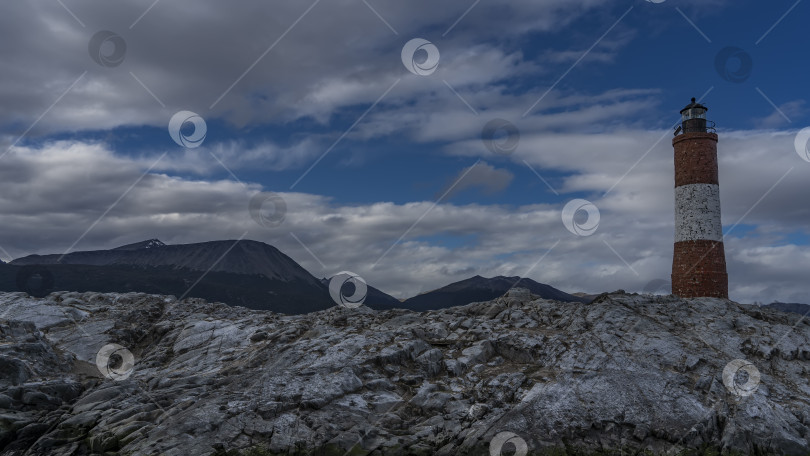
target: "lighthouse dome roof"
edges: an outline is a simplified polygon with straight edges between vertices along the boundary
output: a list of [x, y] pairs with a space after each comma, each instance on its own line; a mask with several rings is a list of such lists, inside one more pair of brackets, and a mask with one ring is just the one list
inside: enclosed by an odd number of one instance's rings
[[696, 101], [696, 98], [693, 97], [690, 104], [689, 104], [684, 108], [680, 111], [681, 114], [686, 111], [695, 108], [700, 108], [706, 111], [708, 111], [707, 107], [701, 104]]

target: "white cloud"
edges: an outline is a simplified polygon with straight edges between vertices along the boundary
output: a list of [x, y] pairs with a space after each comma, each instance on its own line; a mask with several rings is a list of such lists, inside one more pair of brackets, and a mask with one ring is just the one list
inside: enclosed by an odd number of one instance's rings
[[[508, 75], [542, 71], [535, 64], [523, 62], [519, 53], [506, 53], [496, 44], [525, 33], [560, 30], [564, 25], [594, 9], [609, 4], [607, 0], [563, 0], [476, 5], [448, 34], [442, 35], [469, 8], [468, 4], [422, 0], [407, 2], [377, 2], [375, 9], [399, 31], [395, 35], [364, 3], [351, 0], [321, 1], [302, 17], [312, 3], [295, 1], [223, 3], [213, 0], [159, 3], [134, 24], [147, 8], [143, 2], [131, 0], [106, 4], [74, 2], [66, 6], [87, 26], [83, 27], [59, 4], [15, 4], [6, 6], [0, 24], [3, 58], [0, 65], [5, 78], [0, 86], [0, 100], [4, 107], [0, 120], [3, 125], [18, 124], [20, 134], [30, 125], [86, 71], [85, 75], [29, 134], [35, 135], [49, 132], [109, 128], [122, 125], [164, 125], [173, 113], [186, 108], [208, 118], [223, 118], [238, 126], [271, 122], [282, 123], [306, 115], [326, 123], [340, 108], [373, 102], [397, 78], [409, 75], [400, 62], [399, 53], [407, 38], [431, 29], [440, 31], [426, 36], [441, 48], [442, 60], [436, 78], [406, 77], [391, 98], [410, 98], [431, 91], [430, 78], [444, 89], [441, 78], [458, 85], [489, 84]], [[88, 54], [88, 41], [98, 30], [110, 30], [125, 39], [127, 51], [122, 65], [108, 68], [95, 64]]]
[[806, 112], [805, 104], [805, 100], [793, 100], [776, 107], [771, 114], [763, 118], [754, 118], [752, 123], [760, 128], [783, 128], [789, 125], [793, 121], [790, 119], [798, 117]]
[[[236, 182], [183, 179], [162, 174], [149, 174], [77, 245], [77, 249], [107, 248], [152, 237], [171, 243], [237, 238], [248, 230], [247, 238], [265, 241], [282, 249], [319, 277], [347, 269], [359, 273], [373, 285], [402, 298], [474, 275], [525, 275], [569, 291], [641, 290], [652, 279], [669, 277], [673, 237], [671, 145], [655, 149], [615, 190], [602, 199], [598, 194], [623, 174], [622, 166], [599, 167], [578, 159], [577, 147], [591, 147], [591, 153], [612, 154], [627, 167], [659, 132], [624, 133], [617, 138], [599, 137], [597, 150], [587, 135], [573, 142], [571, 161], [556, 166], [579, 169], [580, 179], [597, 173], [606, 177], [590, 185], [603, 216], [595, 236], [575, 237], [564, 228], [559, 213], [567, 198], [563, 195], [559, 204], [540, 204], [520, 206], [434, 204], [430, 201], [395, 204], [387, 202], [343, 206], [324, 196], [299, 193], [282, 193], [289, 209], [284, 225], [270, 231], [254, 224], [247, 211], [248, 200], [261, 187], [249, 183], [247, 188]], [[785, 241], [786, 232], [807, 232], [808, 221], [802, 195], [807, 194], [809, 166], [792, 151], [792, 137], [788, 133], [726, 134], [721, 138], [722, 195], [726, 225], [743, 216], [783, 173], [782, 166], [797, 166], [745, 219], [745, 223], [772, 227], [756, 237], [741, 231], [726, 239], [733, 298], [743, 301], [809, 301], [803, 273], [810, 267], [808, 248]], [[118, 158], [102, 144], [59, 142], [37, 149], [19, 149], [11, 154], [1, 172], [0, 210], [4, 212], [4, 229], [0, 237], [0, 245], [15, 257], [27, 254], [65, 251], [141, 174], [150, 161]], [[436, 235], [469, 240], [469, 245], [449, 247], [435, 240]], [[325, 269], [291, 236], [292, 231], [326, 265]], [[421, 218], [408, 235], [377, 261], [409, 227]], [[628, 138], [635, 136], [640, 144], [627, 150]]]

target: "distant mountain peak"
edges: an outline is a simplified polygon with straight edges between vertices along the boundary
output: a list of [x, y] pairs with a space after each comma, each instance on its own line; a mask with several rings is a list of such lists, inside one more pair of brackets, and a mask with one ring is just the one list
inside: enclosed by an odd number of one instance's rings
[[74, 264], [102, 266], [107, 265], [126, 265], [144, 267], [155, 267], [168, 266], [198, 271], [221, 272], [248, 275], [263, 275], [269, 279], [287, 282], [303, 281], [310, 284], [319, 283], [312, 275], [293, 260], [274, 247], [261, 242], [248, 240], [232, 240], [210, 241], [200, 243], [167, 245], [155, 238], [127, 245], [108, 250], [86, 251], [73, 252], [66, 255], [53, 254], [23, 257], [13, 261], [15, 265], [36, 264]]
[[[419, 294], [406, 300], [403, 305], [410, 310], [432, 310], [468, 304], [472, 302], [482, 302], [494, 299], [518, 288], [528, 290], [532, 294], [545, 299], [551, 299], [564, 302], [587, 302], [591, 300], [568, 294], [551, 286], [537, 282], [529, 278], [498, 276], [488, 278], [478, 275], [462, 280], [428, 292]], [[514, 291], [514, 293], [520, 294], [522, 292]]]
[[135, 250], [148, 249], [162, 247], [167, 246], [163, 242], [158, 239], [150, 239], [143, 241], [139, 242], [122, 246], [112, 249], [113, 250]]

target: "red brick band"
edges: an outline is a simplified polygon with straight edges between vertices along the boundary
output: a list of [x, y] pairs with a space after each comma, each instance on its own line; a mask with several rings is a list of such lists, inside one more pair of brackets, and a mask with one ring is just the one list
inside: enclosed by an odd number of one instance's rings
[[728, 279], [723, 242], [704, 240], [676, 242], [674, 246], [672, 281], [672, 294], [686, 298], [699, 297], [707, 297], [728, 298]]
[[715, 133], [687, 133], [676, 136], [673, 140], [675, 168], [675, 186], [701, 183], [706, 184], [719, 184], [718, 177], [717, 144], [718, 137]]

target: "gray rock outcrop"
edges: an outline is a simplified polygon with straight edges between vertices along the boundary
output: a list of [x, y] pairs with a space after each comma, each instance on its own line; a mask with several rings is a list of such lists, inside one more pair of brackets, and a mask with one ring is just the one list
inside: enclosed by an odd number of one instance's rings
[[307, 315], [289, 316], [190, 299], [138, 294], [56, 293], [39, 300], [20, 293], [0, 293], [0, 455], [82, 455], [86, 454], [177, 455], [245, 454], [426, 455], [500, 454], [494, 443], [504, 441], [518, 449], [522, 440], [529, 454], [560, 454], [561, 449], [648, 451], [655, 454], [677, 454], [684, 450], [772, 454], [807, 454], [810, 450], [810, 326], [801, 316], [719, 300], [619, 294], [604, 294], [590, 304], [564, 303], [539, 299], [523, 290], [492, 301], [428, 312], [335, 308]]

